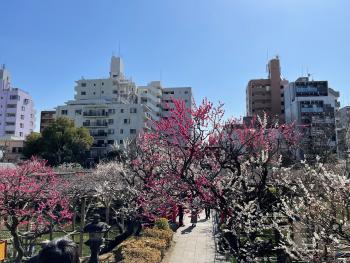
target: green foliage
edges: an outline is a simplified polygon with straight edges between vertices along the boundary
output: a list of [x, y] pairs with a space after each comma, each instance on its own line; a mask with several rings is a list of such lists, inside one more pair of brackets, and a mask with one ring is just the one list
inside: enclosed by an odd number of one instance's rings
[[23, 152], [25, 157], [29, 158], [33, 155], [37, 155], [47, 160], [49, 164], [55, 166], [64, 163], [78, 163], [83, 164], [87, 157], [88, 152], [93, 142], [93, 137], [91, 136], [86, 128], [79, 128], [75, 127], [74, 122], [70, 119], [60, 117], [62, 118], [58, 118], [45, 129], [43, 130], [42, 134], [32, 133], [27, 137]]
[[41, 134], [36, 132], [33, 132], [27, 136], [25, 142], [25, 144], [23, 150], [23, 155], [29, 159], [30, 157], [34, 156], [38, 156], [40, 155], [41, 141]]
[[155, 228], [163, 230], [170, 230], [170, 225], [169, 227], [168, 219], [166, 218], [160, 218], [156, 220], [155, 223]]

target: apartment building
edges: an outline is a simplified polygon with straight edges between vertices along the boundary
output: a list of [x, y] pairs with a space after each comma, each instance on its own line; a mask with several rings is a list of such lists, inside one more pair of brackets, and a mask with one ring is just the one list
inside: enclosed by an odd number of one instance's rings
[[68, 101], [64, 105], [56, 107], [56, 117], [64, 116], [73, 119], [77, 127], [85, 127], [89, 129], [90, 133], [94, 138], [94, 143], [91, 150], [91, 158], [103, 157], [116, 146], [123, 146], [125, 141], [133, 138], [141, 132], [147, 132], [151, 130], [153, 122], [159, 120], [163, 115], [162, 101], [171, 99], [169, 97], [180, 98], [184, 98], [190, 102], [192, 98], [191, 88], [162, 88], [160, 81], [152, 81], [148, 85], [138, 87], [130, 78], [126, 78], [124, 72], [124, 65], [121, 58], [113, 56], [111, 60], [109, 77], [97, 79], [81, 79], [76, 82], [74, 100]]
[[349, 157], [350, 143], [350, 106], [346, 106], [339, 109], [336, 114], [336, 121], [337, 143], [337, 148], [338, 158], [345, 159]]
[[23, 138], [15, 137], [17, 136], [6, 135], [8, 136], [1, 136], [0, 139], [0, 158], [1, 162], [18, 163], [19, 163], [23, 160], [23, 156], [22, 154], [24, 145], [24, 141]]
[[0, 136], [13, 136], [18, 137], [23, 139], [34, 130], [35, 124], [35, 114], [34, 103], [32, 98], [29, 93], [17, 88], [13, 88], [11, 84], [11, 78], [10, 74], [3, 65], [0, 69]]
[[336, 152], [336, 140], [335, 117], [337, 111], [340, 105], [338, 101], [339, 96], [339, 92], [335, 91], [329, 87], [327, 81], [318, 81], [310, 80], [309, 77], [301, 77], [295, 81], [286, 85], [284, 90], [285, 108], [285, 117], [287, 123], [295, 122], [303, 134], [302, 140], [303, 146], [303, 154], [319, 153], [325, 154], [326, 151], [334, 153]]
[[55, 117], [56, 111], [52, 110], [49, 110], [45, 111], [41, 111], [40, 120], [40, 133], [54, 121]]
[[284, 110], [284, 94], [283, 90], [285, 85], [289, 82], [281, 77], [281, 72], [280, 61], [278, 57], [275, 58], [270, 60], [267, 66], [268, 72], [268, 78], [264, 79], [254, 79], [249, 81], [246, 90], [246, 106], [247, 116], [252, 116], [256, 114], [261, 114], [266, 113], [270, 117], [279, 119], [281, 123], [285, 121]]

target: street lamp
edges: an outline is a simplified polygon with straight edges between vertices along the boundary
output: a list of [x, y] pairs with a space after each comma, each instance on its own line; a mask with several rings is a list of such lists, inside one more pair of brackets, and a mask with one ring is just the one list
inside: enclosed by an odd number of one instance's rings
[[99, 262], [98, 255], [100, 251], [100, 248], [103, 243], [103, 238], [104, 234], [108, 231], [110, 227], [109, 225], [105, 223], [100, 221], [100, 217], [98, 214], [94, 214], [92, 222], [86, 225], [83, 230], [85, 233], [89, 233], [89, 240], [84, 243], [88, 246], [89, 246], [91, 253], [89, 263], [97, 263]]

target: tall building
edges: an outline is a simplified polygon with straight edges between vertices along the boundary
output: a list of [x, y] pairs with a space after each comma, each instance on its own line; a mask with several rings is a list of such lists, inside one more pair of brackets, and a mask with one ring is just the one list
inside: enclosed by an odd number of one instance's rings
[[328, 152], [336, 153], [336, 147], [335, 115], [340, 105], [338, 101], [339, 93], [328, 87], [328, 81], [318, 81], [310, 80], [309, 77], [302, 77], [291, 83], [284, 88], [285, 110], [286, 123], [295, 122], [303, 133], [302, 141], [304, 154], [324, 154]]
[[55, 118], [56, 111], [52, 110], [47, 110], [45, 111], [41, 111], [40, 120], [40, 132], [41, 132], [53, 122]]
[[[56, 107], [56, 117], [65, 116], [74, 120], [76, 127], [85, 127], [89, 129], [90, 133], [94, 138], [94, 143], [91, 150], [91, 157], [94, 158], [104, 156], [117, 145], [124, 145], [125, 140], [135, 137], [139, 132], [146, 132], [151, 130], [153, 121], [159, 120], [163, 115], [162, 102], [170, 98], [170, 95], [175, 98], [182, 98], [188, 101], [188, 106], [191, 106], [192, 95], [191, 88], [162, 88], [160, 81], [152, 81], [146, 86], [142, 86], [138, 87], [131, 79], [125, 77], [124, 72], [124, 66], [121, 58], [112, 56], [110, 67], [110, 74], [108, 78], [94, 79], [81, 79], [76, 82], [74, 100], [68, 101], [65, 105]], [[166, 93], [171, 90], [172, 94]]]
[[22, 90], [17, 88], [13, 88], [11, 84], [11, 77], [9, 73], [3, 65], [0, 71], [0, 136], [6, 136], [6, 135], [18, 137], [23, 139], [34, 130], [35, 124], [35, 113], [33, 100], [31, 96], [26, 92]]
[[337, 142], [337, 149], [338, 157], [342, 159], [348, 158], [350, 147], [350, 106], [346, 106], [339, 109], [336, 114], [336, 120]]
[[246, 90], [246, 106], [247, 116], [252, 116], [256, 114], [261, 114], [265, 112], [272, 118], [278, 118], [281, 122], [285, 122], [284, 109], [284, 97], [283, 91], [284, 85], [288, 84], [287, 80], [282, 79], [281, 74], [280, 62], [278, 57], [270, 60], [267, 66], [268, 72], [268, 79], [254, 79], [249, 81]]

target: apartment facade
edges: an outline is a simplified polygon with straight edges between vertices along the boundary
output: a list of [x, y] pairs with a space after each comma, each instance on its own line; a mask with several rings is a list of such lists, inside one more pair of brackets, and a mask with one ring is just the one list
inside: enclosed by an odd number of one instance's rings
[[55, 117], [56, 111], [52, 110], [53, 111], [49, 110], [45, 111], [41, 111], [40, 118], [40, 133], [54, 121]]
[[277, 118], [281, 122], [285, 122], [284, 103], [284, 93], [283, 91], [284, 87], [289, 82], [281, 77], [281, 72], [280, 61], [278, 57], [270, 60], [267, 66], [268, 72], [268, 79], [254, 79], [249, 81], [246, 90], [246, 106], [247, 116], [253, 116], [256, 114], [261, 114], [265, 113], [272, 118]]
[[339, 109], [336, 114], [336, 121], [337, 143], [337, 148], [338, 158], [343, 159], [345, 159], [349, 157], [350, 143], [350, 106], [346, 106]]
[[340, 105], [338, 101], [339, 96], [339, 92], [335, 91], [329, 87], [327, 81], [318, 81], [310, 80], [309, 77], [301, 77], [295, 81], [286, 85], [284, 90], [285, 108], [285, 117], [287, 123], [295, 122], [303, 134], [302, 140], [303, 146], [303, 154], [307, 154], [328, 151], [335, 153], [337, 148], [336, 127], [335, 128], [336, 120], [336, 113]]
[[[169, 98], [166, 89], [162, 87], [160, 81], [152, 81], [146, 86], [142, 86], [138, 87], [130, 78], [126, 78], [124, 74], [124, 66], [121, 58], [112, 56], [110, 67], [110, 74], [108, 78], [94, 79], [81, 79], [76, 82], [74, 100], [69, 101], [64, 105], [56, 107], [56, 117], [64, 116], [74, 120], [76, 127], [85, 127], [90, 130], [90, 135], [94, 137], [94, 141], [91, 151], [91, 157], [96, 158], [105, 156], [110, 151], [117, 147], [123, 146], [126, 140], [134, 138], [141, 132], [147, 132], [151, 130], [153, 122], [159, 120], [163, 115], [162, 101]], [[192, 101], [191, 88], [184, 90], [179, 91], [178, 88], [174, 88], [173, 98], [185, 98]]]
[[0, 71], [0, 136], [13, 136], [18, 137], [23, 139], [34, 130], [35, 126], [35, 114], [34, 103], [32, 98], [29, 93], [17, 88], [13, 88], [11, 84], [11, 77], [9, 73], [3, 65]]
[[21, 138], [15, 136], [11, 136], [7, 135], [9, 136], [1, 136], [0, 139], [0, 154], [1, 158], [0, 158], [2, 162], [16, 163], [20, 163], [22, 161], [23, 157], [22, 153], [23, 151], [24, 144], [24, 140]]

